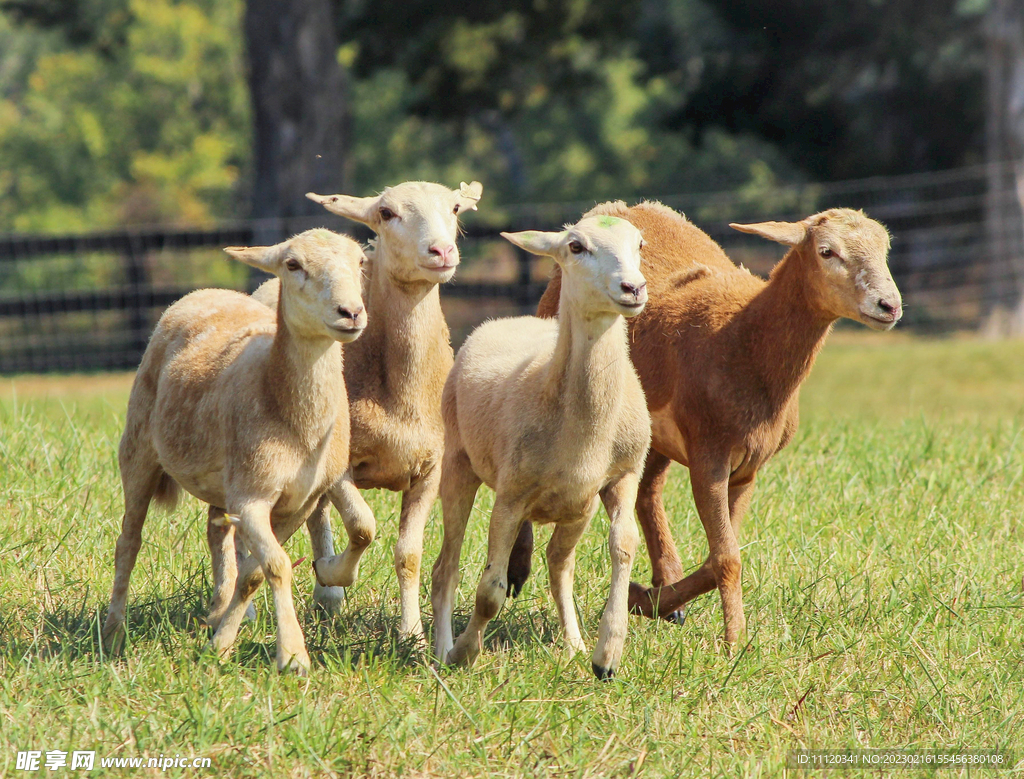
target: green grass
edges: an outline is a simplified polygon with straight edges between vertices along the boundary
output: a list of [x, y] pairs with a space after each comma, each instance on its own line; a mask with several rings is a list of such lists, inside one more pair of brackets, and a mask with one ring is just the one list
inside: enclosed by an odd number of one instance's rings
[[[109, 592], [122, 503], [115, 455], [126, 399], [125, 382], [105, 381], [98, 396], [81, 379], [0, 383], [0, 776], [28, 774], [14, 770], [19, 749], [97, 750], [98, 756], [210, 756], [213, 769], [170, 769], [168, 775], [269, 776], [345, 775], [358, 776], [773, 776], [783, 774], [787, 750], [798, 748], [1002, 748], [1024, 759], [1024, 654], [1021, 649], [1024, 516], [1024, 343], [860, 339], [837, 333], [804, 389], [802, 426], [793, 444], [764, 470], [742, 534], [749, 641], [731, 656], [724, 650], [718, 596], [698, 598], [684, 627], [632, 618], [619, 678], [608, 684], [593, 680], [586, 657], [569, 659], [561, 652], [541, 554], [524, 593], [494, 620], [480, 660], [471, 671], [434, 670], [428, 656], [396, 641], [397, 588], [391, 566], [398, 502], [392, 493], [369, 494], [380, 528], [343, 617], [323, 619], [308, 605], [312, 582], [307, 564], [296, 575], [300, 616], [315, 667], [309, 681], [275, 674], [273, 610], [265, 588], [257, 597], [259, 618], [243, 627], [233, 658], [220, 663], [201, 651], [208, 635], [199, 624], [211, 596], [202, 507], [192, 499], [172, 515], [152, 514], [131, 586], [128, 651], [113, 662], [100, 653], [95, 635]], [[576, 597], [585, 635], [591, 648], [609, 581], [605, 518], [601, 513], [578, 548]], [[683, 558], [698, 564], [706, 548], [683, 468], [674, 469], [666, 497]], [[489, 494], [481, 493], [465, 551], [456, 629], [465, 623], [483, 561]], [[422, 603], [429, 619], [429, 570], [440, 544], [437, 509], [427, 535]], [[304, 533], [287, 547], [294, 560], [310, 551]], [[650, 568], [641, 550], [633, 579], [647, 580]]]

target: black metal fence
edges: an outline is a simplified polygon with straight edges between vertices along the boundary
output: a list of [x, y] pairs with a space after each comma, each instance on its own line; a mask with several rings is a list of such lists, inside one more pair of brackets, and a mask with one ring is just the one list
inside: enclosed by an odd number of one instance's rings
[[[821, 185], [763, 186], [730, 193], [701, 193], [662, 198], [718, 240], [733, 259], [764, 275], [780, 257], [782, 248], [728, 229], [728, 223], [800, 218], [821, 209], [839, 205], [861, 208], [887, 224], [894, 237], [890, 265], [904, 295], [906, 314], [903, 327], [930, 333], [1023, 326], [1024, 235], [1012, 166], [977, 166], [945, 172]], [[0, 373], [122, 369], [136, 366], [158, 316], [167, 305], [197, 287], [212, 286], [249, 290], [253, 282], [246, 267], [229, 261], [220, 250], [227, 245], [268, 244], [312, 226], [323, 225], [367, 237], [342, 219], [326, 215], [322, 218], [231, 223], [205, 230], [158, 227], [66, 236], [0, 236]], [[463, 261], [458, 277], [441, 294], [456, 344], [484, 317], [531, 312], [542, 291], [551, 265], [521, 252], [499, 238], [499, 228], [474, 225], [472, 215], [460, 245]], [[593, 202], [526, 205], [504, 210], [505, 229], [557, 229], [562, 223], [575, 221]]]

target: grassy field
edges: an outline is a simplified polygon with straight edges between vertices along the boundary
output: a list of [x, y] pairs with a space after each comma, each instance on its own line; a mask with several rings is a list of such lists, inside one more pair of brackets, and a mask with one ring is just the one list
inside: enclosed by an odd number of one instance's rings
[[[1021, 646], [1024, 519], [1024, 342], [928, 341], [835, 334], [804, 390], [803, 419], [797, 439], [764, 471], [742, 534], [749, 641], [731, 657], [724, 649], [718, 596], [698, 598], [684, 627], [632, 619], [619, 677], [609, 684], [592, 679], [588, 657], [568, 658], [560, 650], [542, 555], [524, 593], [495, 619], [479, 663], [470, 671], [435, 670], [428, 656], [394, 639], [399, 605], [391, 562], [399, 503], [391, 493], [370, 494], [380, 527], [343, 616], [323, 619], [310, 607], [311, 575], [305, 564], [296, 577], [300, 615], [315, 668], [308, 681], [274, 673], [274, 621], [267, 588], [258, 593], [259, 619], [244, 626], [233, 658], [221, 663], [201, 652], [208, 635], [200, 624], [210, 595], [203, 508], [192, 499], [172, 515], [151, 514], [129, 598], [129, 648], [113, 662], [101, 656], [95, 635], [109, 592], [122, 503], [115, 459], [130, 377], [0, 380], [0, 775], [32, 775], [15, 769], [18, 750], [96, 750], [95, 775], [344, 776], [776, 776], [784, 774], [787, 750], [799, 748], [999, 748], [1024, 761], [1024, 658]], [[592, 647], [609, 580], [605, 520], [601, 513], [579, 547], [576, 594], [585, 636]], [[683, 556], [697, 565], [707, 549], [682, 468], [676, 468], [666, 498]], [[457, 618], [465, 623], [483, 559], [490, 495], [482, 491], [467, 542]], [[101, 769], [100, 757], [210, 756], [211, 769]], [[440, 543], [439, 520], [428, 526], [423, 603], [429, 612], [429, 570]], [[310, 552], [305, 534], [288, 544], [293, 560]], [[646, 580], [650, 570], [642, 549], [633, 579]]]

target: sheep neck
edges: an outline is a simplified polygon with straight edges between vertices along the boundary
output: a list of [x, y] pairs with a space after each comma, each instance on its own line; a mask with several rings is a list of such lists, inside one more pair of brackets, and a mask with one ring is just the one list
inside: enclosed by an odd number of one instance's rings
[[380, 384], [386, 389], [387, 405], [393, 409], [415, 414], [423, 382], [434, 373], [439, 362], [439, 353], [446, 350], [449, 355], [448, 332], [441, 307], [438, 285], [429, 283], [407, 283], [391, 278], [378, 258], [371, 270], [367, 286], [367, 308], [369, 312], [367, 328], [357, 343], [361, 355], [371, 355], [376, 367], [367, 365], [362, 367], [380, 372]]
[[296, 336], [287, 325], [285, 319], [286, 300], [283, 294], [278, 300], [277, 326], [264, 373], [264, 390], [273, 414], [280, 419], [301, 439], [311, 446], [316, 446], [333, 425], [343, 394], [337, 389], [344, 386], [342, 371], [342, 356], [340, 344], [329, 337], [309, 338]]
[[590, 427], [597, 421], [607, 418], [621, 396], [622, 375], [621, 364], [629, 364], [625, 319], [617, 314], [590, 312], [572, 291], [572, 283], [563, 276], [558, 315], [558, 334], [546, 385], [547, 398], [562, 408], [566, 420], [574, 419]]
[[836, 318], [822, 313], [812, 302], [807, 263], [796, 248], [792, 248], [773, 270], [767, 285], [747, 306], [744, 315], [750, 340], [749, 357], [775, 407], [782, 408], [797, 393], [801, 384], [808, 374]]

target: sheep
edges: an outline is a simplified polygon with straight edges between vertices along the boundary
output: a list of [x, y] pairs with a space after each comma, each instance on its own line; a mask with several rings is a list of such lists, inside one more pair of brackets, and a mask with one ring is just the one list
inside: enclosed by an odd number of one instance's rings
[[[419, 609], [420, 566], [426, 521], [438, 491], [444, 431], [441, 416], [441, 392], [454, 360], [448, 328], [440, 306], [438, 285], [451, 280], [461, 259], [456, 243], [459, 213], [475, 209], [483, 191], [480, 182], [462, 183], [457, 191], [428, 182], [407, 182], [386, 189], [377, 197], [306, 195], [332, 212], [366, 225], [376, 233], [375, 246], [369, 251], [364, 290], [371, 321], [359, 342], [347, 347], [344, 373], [351, 415], [351, 478], [330, 496], [345, 523], [350, 542], [343, 554], [334, 556], [329, 520], [329, 502], [323, 499], [306, 522], [312, 539], [317, 601], [332, 609], [357, 576], [359, 556], [376, 534], [374, 515], [357, 490], [382, 488], [403, 493], [398, 540], [394, 555], [401, 600], [400, 637], [426, 641]], [[274, 306], [279, 282], [272, 279], [253, 294], [258, 300]]]
[[[650, 441], [650, 420], [639, 380], [629, 359], [624, 318], [639, 314], [647, 300], [646, 283], [639, 269], [641, 233], [627, 221], [608, 216], [587, 217], [560, 233], [525, 232], [501, 235], [528, 252], [554, 257], [565, 277], [557, 322], [528, 317], [495, 320], [479, 326], [463, 345], [445, 385], [442, 406], [446, 433], [441, 486], [444, 532], [442, 549], [433, 569], [432, 600], [437, 658], [449, 664], [472, 665], [480, 651], [483, 631], [506, 598], [509, 554], [521, 524], [532, 522], [555, 525], [547, 551], [550, 583], [567, 648], [572, 652], [585, 650], [573, 605], [575, 547], [602, 500], [610, 518], [611, 587], [592, 660], [593, 671], [600, 680], [613, 677], [621, 657], [626, 630], [629, 575], [639, 538], [633, 513], [639, 478]], [[496, 491], [489, 527], [487, 564], [478, 585], [473, 615], [465, 631], [453, 643], [451, 622], [463, 538], [477, 490], [482, 481]]]
[[117, 544], [114, 586], [102, 636], [109, 649], [123, 640], [127, 589], [141, 542], [142, 527], [152, 499], [172, 508], [182, 488], [209, 505], [211, 547], [231, 549], [236, 531], [251, 555], [235, 576], [234, 555], [224, 555], [215, 574], [233, 584], [230, 602], [218, 589], [208, 622], [215, 630], [210, 645], [220, 656], [229, 653], [251, 598], [265, 576], [272, 586], [278, 622], [277, 669], [307, 675], [310, 663], [291, 598], [291, 564], [281, 545], [307, 517], [330, 485], [345, 481], [348, 464], [349, 422], [340, 345], [358, 338], [368, 321], [361, 295], [360, 276], [364, 253], [354, 240], [318, 228], [271, 247], [232, 247], [224, 250], [235, 259], [278, 276], [282, 291], [275, 311], [234, 290], [197, 290], [170, 306], [160, 319], [145, 352], [130, 395], [119, 457], [126, 507]]
[[[620, 201], [596, 206], [590, 213], [626, 218], [645, 233], [642, 267], [650, 285], [652, 301], [643, 315], [630, 321], [631, 356], [642, 381], [652, 419], [652, 444], [640, 484], [637, 511], [652, 564], [654, 589], [630, 586], [630, 609], [634, 613], [682, 621], [684, 604], [717, 586], [721, 594], [727, 646], [733, 646], [745, 632], [738, 533], [760, 468], [791, 441], [798, 425], [798, 392], [835, 321], [845, 316], [877, 330], [891, 330], [902, 316], [901, 296], [886, 266], [890, 237], [884, 226], [857, 210], [831, 209], [797, 222], [769, 222], [729, 226], [790, 247], [766, 282], [733, 264], [718, 245], [682, 215], [656, 202], [643, 202], [630, 208]], [[684, 577], [661, 497], [672, 460], [689, 467], [695, 504], [709, 542], [709, 554], [698, 570]], [[561, 278], [558, 268], [538, 307], [538, 316], [554, 316], [559, 309]], [[523, 530], [513, 554], [528, 559], [533, 545], [528, 527]]]

